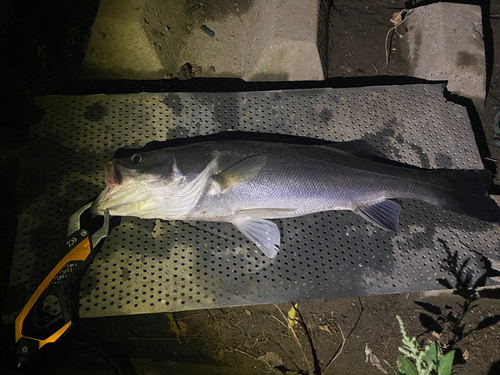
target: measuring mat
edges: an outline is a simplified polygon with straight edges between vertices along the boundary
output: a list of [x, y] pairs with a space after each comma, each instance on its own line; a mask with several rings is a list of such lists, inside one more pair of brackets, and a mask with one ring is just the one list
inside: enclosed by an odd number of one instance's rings
[[[466, 109], [445, 99], [441, 83], [403, 86], [220, 93], [145, 93], [121, 95], [49, 96], [35, 99], [42, 117], [30, 132], [29, 156], [24, 162], [22, 189], [28, 198], [20, 215], [7, 304], [3, 318], [11, 322], [25, 301], [60, 258], [69, 215], [91, 200], [104, 188], [104, 166], [118, 148], [139, 148], [151, 142], [206, 135], [228, 131], [239, 131], [292, 135], [338, 142], [363, 139], [390, 159], [425, 168], [483, 169]], [[275, 259], [269, 259], [230, 224], [152, 220], [125, 217], [110, 233], [81, 283], [81, 317], [92, 317], [161, 312], [292, 301], [317, 298], [331, 298], [440, 289], [446, 281], [455, 286], [454, 268], [470, 274], [474, 281], [486, 271], [480, 255], [498, 257], [500, 246], [500, 227], [463, 216], [414, 200], [398, 200], [402, 207], [399, 233], [387, 232], [346, 211], [335, 211], [276, 221], [282, 236], [280, 251]]]

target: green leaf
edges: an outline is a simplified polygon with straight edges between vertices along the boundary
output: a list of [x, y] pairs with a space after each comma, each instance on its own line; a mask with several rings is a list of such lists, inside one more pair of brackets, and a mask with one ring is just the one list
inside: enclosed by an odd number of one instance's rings
[[440, 355], [438, 358], [438, 375], [450, 375], [451, 373], [453, 362], [455, 352], [454, 350], [449, 352], [443, 356]]
[[403, 375], [418, 375], [417, 369], [416, 368], [413, 362], [412, 362], [407, 358], [402, 355], [399, 355], [397, 361], [398, 371]]
[[429, 347], [425, 354], [423, 358], [423, 362], [427, 364], [427, 368], [428, 372], [437, 371], [438, 369], [438, 359], [436, 342], [434, 341]]

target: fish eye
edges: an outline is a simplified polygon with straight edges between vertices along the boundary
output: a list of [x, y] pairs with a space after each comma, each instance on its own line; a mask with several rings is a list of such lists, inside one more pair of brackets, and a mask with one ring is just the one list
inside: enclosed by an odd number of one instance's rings
[[141, 155], [139, 154], [135, 154], [131, 156], [131, 162], [134, 164], [139, 164], [143, 159]]

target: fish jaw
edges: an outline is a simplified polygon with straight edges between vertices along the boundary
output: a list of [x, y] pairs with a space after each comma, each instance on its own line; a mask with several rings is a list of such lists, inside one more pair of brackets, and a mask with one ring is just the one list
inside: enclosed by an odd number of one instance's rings
[[146, 188], [141, 184], [129, 179], [125, 179], [121, 184], [107, 184], [106, 188], [102, 191], [93, 203], [91, 208], [91, 212], [98, 215], [103, 215], [104, 211], [108, 209], [111, 216], [131, 216], [144, 217], [154, 204], [150, 190]]
[[103, 208], [101, 203], [109, 196], [111, 191], [114, 187], [107, 184], [106, 183], [106, 188], [103, 190], [101, 192], [92, 204], [91, 209], [92, 214], [97, 215], [103, 215], [104, 213], [104, 208]]
[[147, 185], [142, 183], [141, 179], [137, 178], [137, 173], [122, 166], [114, 160], [105, 164], [105, 177], [106, 187], [99, 195], [92, 204], [91, 210], [92, 214], [103, 215], [105, 210], [109, 210], [110, 215], [119, 216], [137, 216], [142, 217], [142, 212], [152, 205], [151, 192]]

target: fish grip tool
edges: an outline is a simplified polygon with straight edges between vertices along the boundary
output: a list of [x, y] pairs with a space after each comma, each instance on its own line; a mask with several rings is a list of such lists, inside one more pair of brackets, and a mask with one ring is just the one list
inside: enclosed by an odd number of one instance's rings
[[[98, 251], [97, 247], [101, 240], [107, 236], [109, 231], [109, 211], [104, 211], [104, 224], [90, 236], [88, 229], [81, 228], [81, 215], [90, 208], [92, 203], [89, 203], [80, 208], [70, 217], [68, 227], [68, 235], [62, 244], [66, 250], [65, 255], [47, 275], [31, 296], [15, 320], [15, 342], [12, 353], [19, 368], [27, 362], [47, 344], [54, 343], [62, 338], [77, 324], [79, 317], [79, 292], [81, 279]], [[52, 302], [55, 298], [60, 308], [56, 314], [44, 310], [44, 304], [48, 297]]]

